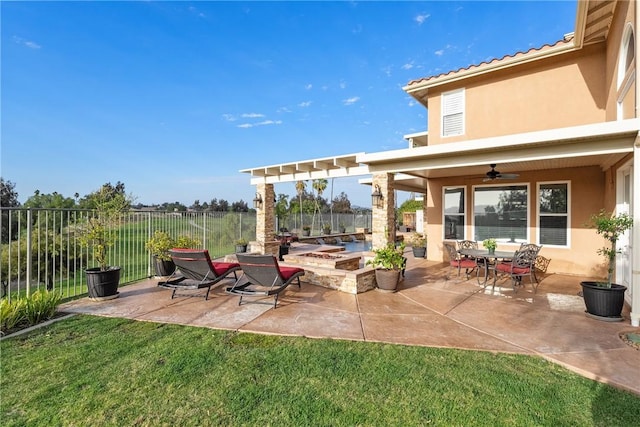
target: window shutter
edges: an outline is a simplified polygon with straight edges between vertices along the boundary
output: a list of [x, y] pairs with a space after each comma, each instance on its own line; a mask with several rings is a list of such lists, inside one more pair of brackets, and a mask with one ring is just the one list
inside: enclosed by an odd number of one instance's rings
[[464, 133], [464, 90], [459, 90], [454, 92], [442, 93], [442, 136], [447, 136], [460, 135]]

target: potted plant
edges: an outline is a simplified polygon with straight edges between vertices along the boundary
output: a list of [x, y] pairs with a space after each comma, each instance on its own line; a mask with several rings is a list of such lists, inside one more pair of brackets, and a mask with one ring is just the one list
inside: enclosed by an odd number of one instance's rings
[[346, 227], [344, 223], [342, 222], [340, 222], [339, 225], [339, 232], [341, 233], [345, 233], [346, 231]]
[[482, 243], [483, 247], [487, 249], [489, 253], [490, 254], [494, 254], [496, 249], [497, 245], [496, 239], [492, 238], [488, 238], [490, 239], [485, 239]]
[[124, 212], [130, 207], [131, 198], [110, 184], [104, 184], [101, 189], [88, 196], [88, 200], [94, 210], [79, 227], [79, 241], [82, 246], [92, 249], [94, 260], [98, 263], [98, 267], [89, 268], [85, 270], [89, 296], [93, 300], [103, 300], [117, 298], [121, 267], [108, 265], [108, 250], [115, 244], [118, 235], [116, 229]]
[[426, 256], [427, 239], [426, 235], [416, 232], [414, 232], [410, 240], [414, 257], [419, 258], [425, 258]]
[[402, 271], [405, 265], [406, 259], [404, 256], [404, 243], [397, 247], [394, 243], [388, 243], [385, 247], [373, 250], [374, 254], [374, 258], [367, 261], [366, 264], [375, 268], [376, 283], [379, 290], [390, 292], [395, 292], [399, 283]]
[[235, 241], [235, 252], [238, 253], [243, 253], [247, 251], [248, 242], [245, 238], [241, 238]]
[[288, 254], [289, 253], [290, 243], [290, 238], [286, 235], [283, 233], [278, 236], [278, 239], [280, 243], [279, 248], [279, 255], [278, 260], [283, 261], [284, 260], [283, 256]]
[[627, 288], [625, 286], [613, 283], [616, 255], [621, 252], [617, 247], [617, 241], [622, 234], [633, 227], [633, 218], [625, 213], [613, 215], [603, 210], [591, 216], [590, 224], [609, 244], [599, 249], [597, 253], [604, 256], [608, 267], [607, 276], [607, 281], [585, 281], [581, 282], [587, 314], [599, 320], [612, 321], [618, 321], [622, 320], [621, 314], [624, 303], [624, 294]]
[[311, 227], [308, 225], [303, 225], [302, 229], [303, 231], [303, 236], [310, 236], [311, 232]]
[[323, 234], [327, 235], [331, 234], [331, 224], [327, 223], [326, 223], [322, 226], [323, 232]]
[[200, 242], [198, 240], [185, 235], [180, 235], [177, 239], [173, 239], [166, 231], [156, 230], [153, 235], [145, 244], [145, 248], [150, 252], [154, 259], [154, 264], [156, 276], [161, 277], [170, 276], [174, 272], [176, 267], [168, 251], [173, 248], [196, 248], [200, 246]]
[[145, 247], [151, 254], [154, 260], [154, 264], [156, 275], [161, 277], [166, 276], [170, 276], [175, 270], [175, 265], [173, 262], [169, 253], [169, 249], [175, 247], [175, 241], [166, 231], [156, 230], [151, 238], [145, 243]]

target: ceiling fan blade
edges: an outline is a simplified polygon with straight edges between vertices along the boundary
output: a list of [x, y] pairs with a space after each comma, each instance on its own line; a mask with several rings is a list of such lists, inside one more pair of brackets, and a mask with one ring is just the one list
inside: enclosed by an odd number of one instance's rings
[[498, 178], [503, 179], [515, 179], [519, 177], [519, 174], [515, 174], [506, 173], [498, 175]]

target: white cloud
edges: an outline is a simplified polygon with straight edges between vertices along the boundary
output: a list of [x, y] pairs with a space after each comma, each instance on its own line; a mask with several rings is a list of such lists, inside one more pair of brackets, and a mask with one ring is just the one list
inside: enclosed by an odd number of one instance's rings
[[222, 117], [227, 121], [228, 121], [232, 122], [236, 120], [236, 117], [234, 115], [230, 114], [223, 114]]
[[277, 113], [289, 113], [293, 111], [286, 107], [281, 107], [276, 110]]
[[418, 15], [414, 18], [418, 25], [422, 25], [430, 16], [430, 14], [420, 14], [422, 15]]
[[13, 41], [17, 44], [19, 44], [27, 47], [33, 49], [40, 49], [41, 47], [40, 45], [32, 41], [23, 39], [23, 38], [17, 36], [13, 36]]
[[345, 89], [347, 87], [347, 83], [346, 82], [342, 80], [341, 82], [340, 80], [339, 86], [341, 89]]
[[275, 125], [279, 125], [282, 124], [282, 121], [280, 120], [266, 120], [264, 121], [261, 122], [255, 124], [257, 125], [255, 126]]
[[360, 97], [354, 96], [356, 97], [353, 97], [343, 100], [343, 104], [349, 106], [347, 105], [352, 105], [360, 100]]
[[312, 89], [313, 85], [311, 84], [307, 84], [306, 86], [305, 84], [305, 89], [308, 90]]
[[312, 101], [305, 101], [300, 103], [299, 102], [298, 106], [304, 108], [309, 107], [312, 103]]
[[243, 113], [241, 116], [241, 117], [246, 118], [260, 118], [265, 117], [264, 114], [256, 113]]
[[400, 67], [404, 70], [409, 70], [414, 68], [414, 64], [412, 63], [407, 63], [403, 65]]
[[278, 125], [282, 124], [282, 120], [263, 120], [265, 121], [254, 123], [244, 123], [237, 126], [237, 127], [242, 128], [246, 128], [244, 129], [251, 128], [257, 126]]
[[444, 53], [444, 49], [441, 49], [434, 52], [434, 54], [438, 56], [442, 56]]

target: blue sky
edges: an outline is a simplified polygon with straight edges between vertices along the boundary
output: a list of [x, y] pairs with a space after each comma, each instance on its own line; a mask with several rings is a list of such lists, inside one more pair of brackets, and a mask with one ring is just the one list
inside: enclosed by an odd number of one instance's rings
[[[239, 173], [240, 169], [357, 152], [375, 152], [406, 147], [405, 134], [426, 130], [427, 110], [400, 89], [413, 79], [434, 75], [555, 42], [574, 30], [576, 1], [418, 2], [166, 2], [162, 1], [82, 2], [1, 2], [1, 177], [14, 182], [22, 203], [37, 190], [43, 193], [57, 192], [69, 197], [90, 193], [106, 182], [122, 181], [140, 204], [180, 201], [188, 206], [196, 199], [206, 203], [213, 198], [250, 203], [255, 193], [248, 174]], [[339, 179], [334, 182], [333, 194], [345, 191], [354, 205], [370, 206], [370, 189], [357, 184], [357, 179]], [[276, 185], [276, 193], [296, 194], [292, 185]]]

